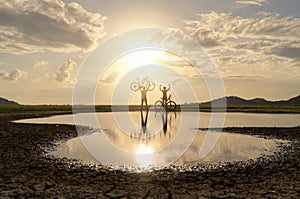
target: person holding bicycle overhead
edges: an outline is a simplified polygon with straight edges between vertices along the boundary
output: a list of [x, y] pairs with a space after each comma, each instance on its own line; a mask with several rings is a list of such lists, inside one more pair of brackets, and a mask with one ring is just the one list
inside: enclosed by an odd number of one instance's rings
[[142, 108], [144, 101], [146, 106], [147, 107], [148, 107], [147, 102], [147, 91], [150, 89], [144, 86], [140, 86], [139, 91], [140, 89], [141, 95], [141, 106]]
[[170, 89], [170, 85], [168, 83], [168, 90], [165, 85], [164, 87], [163, 85], [163, 88], [161, 84], [159, 89], [163, 92], [161, 93], [163, 94], [162, 101], [164, 105], [166, 104], [168, 100], [167, 93]]
[[140, 91], [141, 93], [141, 108], [143, 108], [143, 107], [144, 102], [148, 110], [147, 97], [147, 92], [149, 91], [153, 91], [155, 89], [155, 85], [154, 82], [151, 81], [146, 77], [142, 80], [137, 79], [137, 81], [130, 84], [130, 89], [135, 92]]

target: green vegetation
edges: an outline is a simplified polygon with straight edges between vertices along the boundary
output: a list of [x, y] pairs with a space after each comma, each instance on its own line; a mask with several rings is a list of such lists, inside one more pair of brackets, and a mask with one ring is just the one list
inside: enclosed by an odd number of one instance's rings
[[[63, 114], [72, 113], [73, 110], [71, 105], [0, 105], [0, 114], [9, 113], [32, 113], [37, 114], [46, 112], [53, 114]], [[261, 113], [291, 113], [300, 114], [300, 105], [238, 105], [236, 106], [231, 106], [227, 107], [226, 112], [240, 112]], [[98, 112], [111, 112], [111, 105], [98, 105], [96, 106], [76, 106], [74, 110], [76, 112], [90, 112], [95, 110]], [[212, 110], [209, 105], [200, 105], [194, 104], [192, 105], [182, 105], [177, 107], [175, 111], [195, 111], [199, 110], [202, 112], [211, 112]], [[141, 109], [138, 105], [124, 106], [120, 105], [118, 106], [114, 106], [114, 110], [119, 111], [137, 111]], [[214, 107], [213, 111], [224, 111], [224, 107]]]
[[[189, 111], [214, 112], [221, 112], [225, 111], [230, 112], [238, 112], [261, 113], [291, 113], [300, 114], [300, 94], [299, 96], [292, 98], [288, 100], [276, 101], [268, 101], [264, 99], [260, 98], [256, 98], [251, 100], [246, 100], [242, 98], [234, 96], [225, 97], [214, 100], [210, 102], [200, 103], [193, 103], [189, 104], [177, 105], [175, 111]], [[43, 114], [65, 114], [75, 112], [94, 112], [95, 110], [98, 112], [111, 112], [112, 110], [111, 105], [98, 105], [94, 106], [78, 105], [74, 107], [70, 105], [20, 105], [17, 103], [0, 97], [0, 114], [10, 113]], [[140, 111], [140, 105], [132, 105], [128, 106], [122, 105], [113, 106], [113, 111]], [[227, 108], [221, 106], [225, 103], [227, 103]], [[212, 109], [211, 105], [212, 103], [216, 106]]]
[[226, 112], [238, 112], [257, 113], [295, 113], [300, 114], [300, 105], [244, 105], [228, 106], [227, 108], [223, 107], [213, 107], [213, 111], [212, 109], [210, 105], [198, 105], [200, 106], [194, 105], [181, 105], [183, 106], [177, 108], [177, 110], [186, 111], [190, 111], [197, 110], [197, 107], [201, 112], [210, 112], [212, 111], [217, 112], [221, 112], [226, 110]]
[[68, 105], [0, 105], [0, 113], [13, 112], [31, 112], [48, 111], [72, 111], [72, 106]]
[[[226, 108], [226, 112], [239, 112], [258, 113], [295, 113], [300, 114], [300, 106], [298, 105], [246, 105], [238, 105], [236, 106], [229, 106]], [[209, 112], [211, 111], [211, 107], [199, 106], [200, 111], [206, 112], [205, 111]], [[213, 109], [216, 111], [221, 110], [225, 109], [221, 107], [217, 107]]]
[[41, 115], [52, 115], [67, 114], [71, 114], [72, 112], [72, 107], [67, 105], [0, 105], [0, 118], [4, 116], [11, 115], [16, 115], [18, 114], [23, 115], [23, 114], [30, 115], [38, 116]]

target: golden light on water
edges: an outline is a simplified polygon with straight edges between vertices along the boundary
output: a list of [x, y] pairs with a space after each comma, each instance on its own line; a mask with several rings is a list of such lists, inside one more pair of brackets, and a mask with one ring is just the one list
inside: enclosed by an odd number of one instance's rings
[[148, 145], [143, 144], [139, 145], [136, 151], [136, 160], [140, 166], [145, 167], [149, 166], [154, 164], [154, 149], [149, 145]]
[[148, 145], [140, 144], [142, 145], [139, 145], [137, 149], [136, 154], [146, 154], [153, 153], [154, 152], [154, 148], [153, 150], [152, 146]]

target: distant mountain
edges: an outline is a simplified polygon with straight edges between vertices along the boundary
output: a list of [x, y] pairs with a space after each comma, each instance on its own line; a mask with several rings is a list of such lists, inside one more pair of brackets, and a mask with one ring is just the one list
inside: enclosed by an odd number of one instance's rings
[[286, 101], [275, 102], [277, 103], [281, 103], [289, 105], [300, 105], [300, 94], [299, 96], [292, 98]]
[[200, 105], [207, 105], [214, 104], [215, 106], [219, 106], [224, 105], [226, 99], [227, 105], [227, 106], [244, 105], [300, 105], [300, 94], [299, 96], [292, 98], [288, 100], [274, 101], [269, 101], [262, 98], [256, 98], [248, 100], [235, 96], [229, 96], [213, 100], [209, 102], [200, 103]]
[[0, 105], [20, 105], [16, 102], [7, 100], [7, 99], [0, 97]]

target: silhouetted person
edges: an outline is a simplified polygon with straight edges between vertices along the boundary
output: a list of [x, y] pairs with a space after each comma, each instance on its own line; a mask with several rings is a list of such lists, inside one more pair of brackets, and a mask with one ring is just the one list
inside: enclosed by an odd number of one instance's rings
[[160, 85], [160, 90], [162, 91], [163, 95], [162, 99], [164, 106], [166, 104], [168, 99], [167, 94], [167, 93], [170, 89], [170, 85], [168, 85], [168, 90], [165, 85], [162, 89], [162, 85]]
[[147, 102], [147, 92], [149, 89], [144, 86], [142, 86], [139, 88], [141, 92], [141, 106], [142, 108], [144, 101], [147, 108], [148, 107]]
[[142, 128], [144, 135], [146, 133], [147, 127], [148, 113], [148, 108], [146, 111], [146, 116], [144, 120], [144, 117], [142, 109], [141, 112], [141, 122]]

